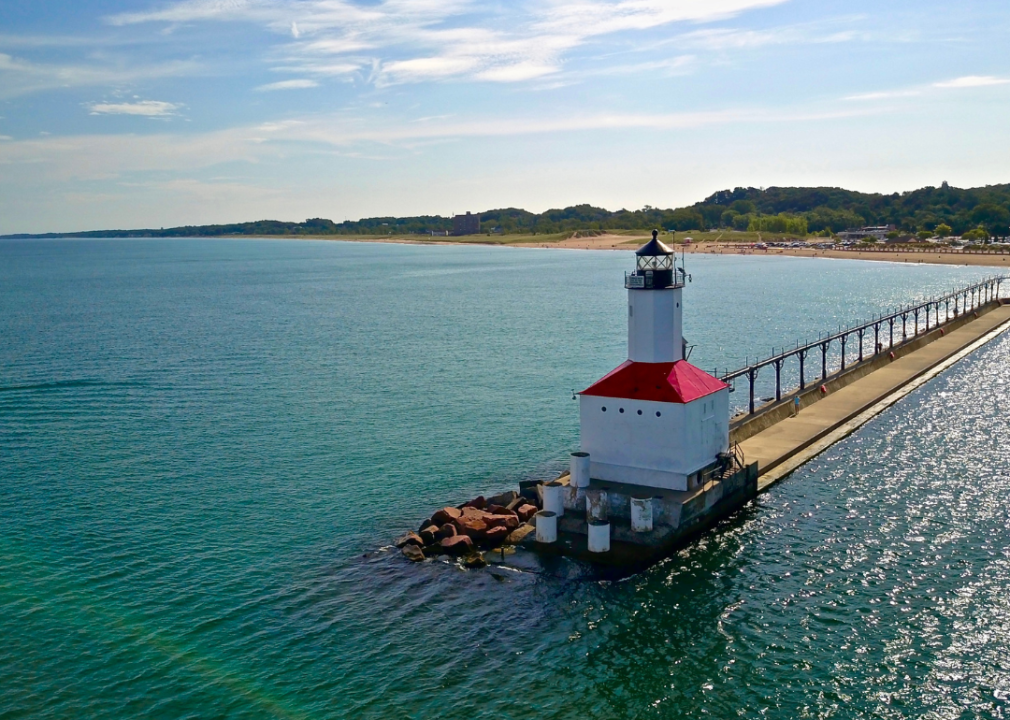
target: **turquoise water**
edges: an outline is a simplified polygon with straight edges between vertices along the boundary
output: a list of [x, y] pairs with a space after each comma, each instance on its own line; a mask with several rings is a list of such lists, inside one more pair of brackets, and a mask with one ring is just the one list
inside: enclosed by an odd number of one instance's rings
[[[556, 472], [577, 440], [577, 412], [571, 396], [625, 357], [624, 253], [298, 242], [196, 241], [0, 242], [0, 659], [0, 717], [458, 718], [765, 717], [920, 718], [1003, 717], [1010, 712], [1010, 473], [1005, 440], [1010, 399], [1009, 338], [999, 339], [921, 389], [801, 470], [714, 533], [653, 569], [622, 582], [577, 581], [536, 574], [465, 572], [441, 563], [412, 566], [382, 546], [438, 506]], [[697, 365], [726, 367], [824, 329], [981, 277], [979, 269], [782, 258], [691, 257], [685, 321]]]

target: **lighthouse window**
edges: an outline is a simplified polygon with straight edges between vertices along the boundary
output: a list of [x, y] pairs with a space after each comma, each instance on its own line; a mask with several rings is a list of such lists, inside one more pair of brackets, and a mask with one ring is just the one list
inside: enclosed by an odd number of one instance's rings
[[624, 409], [623, 408], [619, 408], [619, 412], [623, 414], [624, 413]]
[[638, 410], [637, 413], [637, 414], [641, 416], [643, 414], [642, 410]]
[[606, 412], [607, 410], [607, 409], [604, 405], [602, 408], [602, 412]]
[[661, 412], [657, 411], [656, 413], [656, 417], [661, 417]]

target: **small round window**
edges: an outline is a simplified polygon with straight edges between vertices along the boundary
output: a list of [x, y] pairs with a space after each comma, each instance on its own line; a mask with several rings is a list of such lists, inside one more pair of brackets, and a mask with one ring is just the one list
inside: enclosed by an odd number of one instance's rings
[[661, 417], [661, 412], [657, 411], [656, 413], [656, 417]]
[[638, 410], [637, 413], [640, 417], [643, 413], [642, 410]]
[[623, 414], [624, 413], [624, 409], [623, 408], [619, 408], [619, 412]]
[[607, 410], [607, 409], [604, 405], [602, 408], [602, 412], [606, 412]]

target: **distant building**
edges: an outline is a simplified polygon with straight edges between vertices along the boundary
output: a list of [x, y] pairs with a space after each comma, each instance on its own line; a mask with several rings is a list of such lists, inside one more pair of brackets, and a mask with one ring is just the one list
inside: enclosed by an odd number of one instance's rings
[[879, 241], [885, 239], [886, 235], [897, 228], [893, 225], [888, 225], [884, 226], [869, 226], [851, 229], [838, 233], [838, 237], [843, 240], [858, 240], [866, 238], [872, 238]]
[[469, 211], [464, 215], [456, 215], [453, 219], [453, 226], [452, 235], [457, 236], [480, 234], [480, 220], [478, 215], [472, 215]]

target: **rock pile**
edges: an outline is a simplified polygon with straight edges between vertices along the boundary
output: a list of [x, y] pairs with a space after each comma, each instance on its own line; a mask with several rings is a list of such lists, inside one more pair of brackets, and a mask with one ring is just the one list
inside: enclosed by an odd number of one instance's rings
[[515, 544], [535, 529], [531, 521], [540, 508], [535, 489], [525, 489], [522, 494], [510, 491], [488, 498], [481, 496], [455, 507], [444, 507], [423, 521], [416, 532], [408, 532], [394, 543], [410, 561], [419, 562], [429, 556], [444, 554], [462, 558], [464, 567], [482, 567], [484, 562], [479, 550], [494, 549], [506, 544]]

